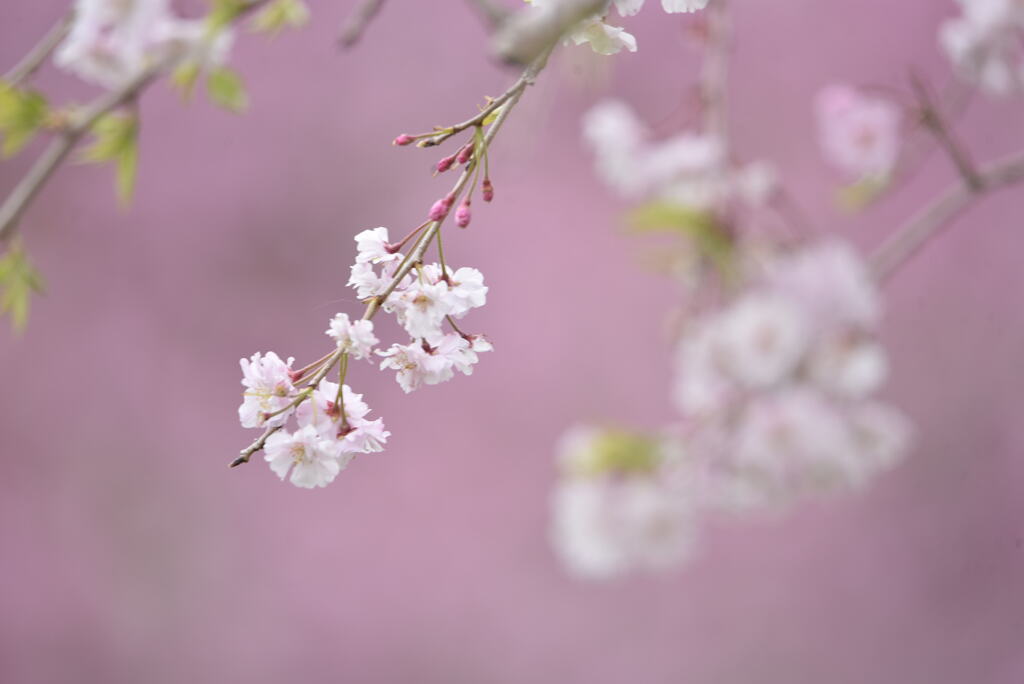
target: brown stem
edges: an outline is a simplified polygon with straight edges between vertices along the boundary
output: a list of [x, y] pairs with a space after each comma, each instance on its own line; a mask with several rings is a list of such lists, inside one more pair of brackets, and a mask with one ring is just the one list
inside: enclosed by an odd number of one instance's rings
[[36, 45], [22, 58], [20, 62], [4, 75], [2, 79], [10, 85], [15, 86], [31, 77], [45, 62], [68, 33], [73, 21], [73, 12], [69, 11], [58, 21]]
[[339, 37], [339, 45], [343, 48], [349, 48], [357, 43], [384, 4], [384, 0], [362, 0], [346, 22]]

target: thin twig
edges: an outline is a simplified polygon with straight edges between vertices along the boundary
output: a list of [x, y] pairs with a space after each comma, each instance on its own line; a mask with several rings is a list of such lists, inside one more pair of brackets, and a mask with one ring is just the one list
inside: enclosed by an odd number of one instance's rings
[[933, 136], [941, 147], [947, 154], [958, 172], [968, 186], [976, 189], [980, 188], [981, 181], [969, 154], [957, 139], [951, 128], [947, 125], [939, 108], [934, 102], [928, 88], [922, 79], [917, 74], [911, 74], [911, 83], [919, 102], [921, 123]]
[[12, 86], [16, 86], [33, 75], [45, 62], [68, 33], [73, 22], [73, 11], [69, 11], [58, 21], [36, 45], [10, 70], [3, 76], [3, 80]]
[[502, 94], [492, 99], [474, 116], [462, 122], [443, 129], [434, 135], [427, 134], [414, 137], [422, 138], [417, 145], [421, 147], [432, 147], [440, 144], [449, 138], [471, 127], [480, 125], [517, 92], [521, 91], [535, 76], [528, 68], [513, 85]]
[[[426, 230], [417, 240], [413, 249], [393, 275], [391, 281], [383, 293], [371, 299], [362, 318], [369, 321], [377, 314], [382, 304], [414, 267], [422, 262], [424, 255], [430, 244], [438, 233], [445, 219], [441, 219], [430, 223]], [[542, 54], [506, 92], [507, 97], [503, 96], [505, 102], [485, 136], [483, 147], [487, 149], [522, 96], [527, 86], [532, 85], [536, 77], [546, 65], [550, 50]], [[239, 456], [230, 463], [229, 467], [233, 468], [248, 462], [253, 454], [263, 449], [267, 439], [284, 426], [269, 427], [252, 443], [240, 452]], [[316, 386], [346, 353], [339, 348], [329, 356], [328, 361], [308, 382], [307, 388]], [[463, 170], [451, 190], [451, 195], [457, 199], [464, 190], [473, 172], [473, 167], [479, 163], [475, 158]]]
[[349, 48], [356, 44], [362, 36], [371, 22], [383, 6], [385, 0], [362, 0], [350, 16], [343, 28], [338, 40], [339, 44], [342, 48]]
[[954, 219], [987, 194], [1024, 181], [1024, 152], [992, 164], [977, 172], [976, 186], [963, 179], [921, 210], [906, 223], [889, 236], [871, 257], [870, 264], [873, 275], [882, 282], [890, 277], [933, 238], [950, 225]]
[[[706, 10], [708, 27], [706, 56], [703, 65], [700, 78], [700, 87], [704, 116], [704, 132], [718, 140], [723, 146], [727, 146], [729, 129], [727, 88], [729, 72], [729, 59], [731, 47], [731, 26], [728, 6], [725, 0], [717, 0]], [[728, 158], [728, 149], [723, 149], [723, 157]]]

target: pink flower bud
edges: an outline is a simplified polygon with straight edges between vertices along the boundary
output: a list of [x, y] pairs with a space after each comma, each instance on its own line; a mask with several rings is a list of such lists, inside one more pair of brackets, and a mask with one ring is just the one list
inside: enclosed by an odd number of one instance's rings
[[445, 218], [450, 210], [455, 200], [454, 194], [450, 193], [446, 196], [436, 201], [432, 206], [428, 216], [431, 221], [439, 221]]
[[457, 162], [460, 164], [466, 164], [471, 158], [473, 154], [474, 150], [474, 145], [470, 143], [461, 148], [457, 154]]
[[392, 144], [396, 146], [405, 146], [411, 144], [416, 139], [411, 136], [407, 134], [401, 134], [393, 140]]
[[456, 225], [461, 228], [466, 228], [469, 224], [471, 219], [470, 202], [467, 198], [461, 204], [457, 210], [455, 216]]
[[436, 172], [441, 173], [445, 172], [451, 168], [455, 161], [456, 157], [455, 155], [451, 155], [442, 159], [437, 163], [436, 168]]
[[491, 202], [494, 197], [494, 189], [492, 184], [489, 178], [484, 178], [482, 185], [482, 196], [485, 202]]

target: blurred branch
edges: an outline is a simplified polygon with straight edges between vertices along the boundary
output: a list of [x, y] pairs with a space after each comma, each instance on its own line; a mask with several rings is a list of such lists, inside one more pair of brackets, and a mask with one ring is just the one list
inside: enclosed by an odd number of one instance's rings
[[505, 63], [525, 65], [529, 64], [551, 50], [570, 28], [586, 18], [604, 13], [610, 0], [558, 0], [539, 8], [526, 7], [508, 16], [492, 38], [492, 52]]
[[963, 179], [921, 210], [905, 224], [888, 237], [870, 259], [872, 273], [879, 280], [887, 279], [962, 213], [987, 194], [1024, 181], [1024, 152], [997, 162], [976, 172], [973, 181]]
[[704, 133], [716, 138], [724, 145], [728, 145], [728, 91], [729, 63], [732, 30], [728, 6], [725, 0], [717, 0], [706, 10], [707, 20], [706, 55], [703, 64], [700, 79], [700, 87], [704, 116]]
[[68, 11], [35, 46], [23, 57], [21, 61], [3, 76], [3, 80], [12, 86], [16, 86], [33, 75], [49, 57], [70, 30], [73, 20], [73, 11]]
[[161, 73], [165, 65], [155, 63], [119, 89], [104, 94], [90, 104], [64, 128], [50, 145], [38, 158], [0, 207], [0, 244], [8, 242], [14, 234], [21, 216], [51, 176], [79, 141], [101, 117], [113, 110], [130, 102], [151, 82]]
[[500, 27], [511, 13], [511, 10], [502, 6], [494, 0], [466, 0], [476, 7], [487, 22], [491, 29], [496, 29]]
[[371, 22], [383, 6], [385, 0], [362, 0], [350, 16], [343, 28], [339, 40], [339, 45], [343, 48], [349, 48], [357, 43]]
[[916, 74], [911, 74], [911, 84], [919, 103], [921, 124], [931, 133], [941, 147], [947, 154], [966, 184], [975, 189], [980, 188], [981, 180], [968, 153], [956, 137], [951, 128], [944, 119], [940, 109], [935, 103], [925, 82]]
[[[166, 61], [153, 63], [121, 87], [101, 95], [74, 117], [70, 123], [63, 127], [50, 145], [38, 158], [0, 206], [0, 244], [8, 242], [15, 233], [22, 215], [52, 175], [80, 140], [102, 116], [120, 107], [132, 103], [147, 86], [174, 64]], [[233, 21], [239, 21], [253, 11], [266, 4], [270, 0], [250, 0], [234, 14]], [[51, 41], [44, 39], [39, 46], [46, 45]], [[38, 47], [31, 52], [44, 52]], [[61, 32], [55, 30], [50, 38]], [[70, 14], [64, 21], [70, 21]], [[40, 61], [46, 60], [45, 54]]]

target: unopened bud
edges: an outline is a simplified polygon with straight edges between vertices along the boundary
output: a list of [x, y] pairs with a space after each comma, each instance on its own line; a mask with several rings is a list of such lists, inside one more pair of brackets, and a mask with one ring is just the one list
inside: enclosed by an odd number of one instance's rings
[[436, 168], [436, 172], [442, 173], [450, 169], [455, 162], [456, 156], [452, 155], [447, 157], [443, 158], [437, 163]]
[[436, 201], [432, 206], [428, 216], [431, 221], [439, 221], [445, 218], [449, 212], [455, 200], [454, 194], [450, 193], [446, 196]]
[[466, 164], [472, 157], [474, 150], [474, 144], [470, 143], [461, 148], [457, 154], [457, 162], [460, 164]]
[[482, 183], [481, 189], [483, 198], [485, 202], [491, 202], [494, 197], [494, 188], [489, 178], [485, 178]]
[[411, 144], [416, 139], [411, 136], [407, 134], [401, 134], [393, 140], [392, 144], [396, 146], [405, 146]]
[[471, 219], [470, 202], [467, 198], [460, 205], [455, 214], [455, 221], [457, 226], [461, 228], [466, 228], [469, 224]]

